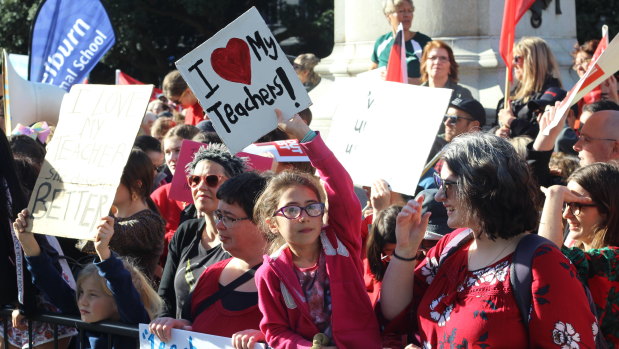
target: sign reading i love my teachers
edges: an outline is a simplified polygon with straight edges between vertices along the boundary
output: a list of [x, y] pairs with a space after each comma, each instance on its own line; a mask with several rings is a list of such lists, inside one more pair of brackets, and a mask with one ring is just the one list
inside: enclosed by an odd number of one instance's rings
[[277, 107], [286, 115], [292, 115], [308, 107], [311, 103], [309, 96], [271, 32], [255, 7], [253, 7], [205, 42], [176, 62], [177, 67], [213, 123], [218, 134], [234, 154], [278, 126], [274, 111]]

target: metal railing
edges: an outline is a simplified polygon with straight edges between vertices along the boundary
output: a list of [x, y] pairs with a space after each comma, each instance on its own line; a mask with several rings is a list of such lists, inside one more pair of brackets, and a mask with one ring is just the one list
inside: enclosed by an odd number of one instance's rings
[[[134, 338], [138, 341], [139, 337], [138, 327], [113, 322], [105, 321], [94, 324], [81, 321], [79, 317], [73, 316], [68, 316], [50, 313], [44, 313], [33, 316], [27, 318], [29, 344], [29, 348], [32, 348], [33, 335], [32, 326], [32, 322], [42, 322], [51, 324], [53, 328], [54, 349], [58, 349], [58, 325], [62, 325], [76, 328], [78, 331], [76, 348], [83, 348], [83, 344], [85, 340], [84, 331], [89, 331], [103, 333], [107, 334], [107, 338], [108, 348], [112, 348], [112, 335], [116, 335]], [[11, 309], [1, 309], [0, 316], [2, 319], [4, 331], [4, 347], [7, 348], [9, 343], [7, 333], [12, 311]]]

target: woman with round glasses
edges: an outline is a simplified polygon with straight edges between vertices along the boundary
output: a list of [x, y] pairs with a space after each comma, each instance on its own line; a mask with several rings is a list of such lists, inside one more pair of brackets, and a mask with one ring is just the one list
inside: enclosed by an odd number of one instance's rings
[[528, 135], [534, 138], [540, 129], [532, 110], [528, 108], [528, 101], [539, 99], [550, 87], [562, 88], [559, 71], [559, 67], [549, 46], [544, 40], [538, 37], [523, 37], [513, 48], [513, 74], [516, 80], [515, 84], [508, 101], [508, 107], [504, 108], [504, 99], [500, 99], [497, 109], [498, 133], [509, 134], [513, 137], [524, 135]]
[[186, 297], [195, 285], [201, 273], [210, 265], [230, 257], [228, 253], [222, 248], [217, 231], [214, 213], [217, 209], [219, 200], [216, 196], [217, 190], [226, 180], [244, 172], [246, 168], [244, 160], [231, 154], [226, 147], [220, 144], [209, 144], [208, 147], [203, 147], [194, 154], [193, 160], [187, 165], [188, 181], [197, 211], [204, 214], [203, 218], [191, 219], [182, 223], [170, 241], [168, 254], [158, 294], [164, 299], [164, 308], [162, 316], [180, 318], [181, 313]]
[[[615, 348], [619, 347], [619, 297], [616, 292], [619, 288], [619, 168], [617, 164], [607, 163], [595, 163], [578, 169], [569, 177], [567, 186], [554, 186], [544, 189], [546, 197], [540, 225], [539, 234], [561, 246], [564, 253], [576, 267], [579, 276], [590, 288], [598, 313], [601, 331], [608, 343], [612, 344]], [[569, 248], [564, 245], [562, 218], [566, 219], [569, 227], [568, 239], [574, 240], [582, 246]]]
[[438, 40], [434, 40], [426, 44], [421, 60], [421, 78], [422, 86], [426, 86], [438, 88], [448, 88], [453, 90], [451, 100], [456, 98], [467, 99], [473, 99], [471, 92], [466, 88], [458, 84], [458, 64], [455, 59], [453, 51], [449, 45], [442, 41]]
[[375, 44], [371, 59], [372, 63], [371, 68], [386, 67], [388, 62], [390, 53], [400, 22], [403, 27], [406, 56], [408, 76], [409, 83], [418, 85], [420, 82], [420, 62], [424, 48], [432, 39], [425, 34], [411, 30], [412, 21], [415, 8], [412, 0], [384, 0], [383, 7], [383, 11], [392, 29], [390, 32], [378, 38]]
[[[253, 210], [255, 202], [267, 183], [267, 177], [254, 172], [246, 172], [229, 179], [219, 187], [216, 194], [219, 201], [213, 215], [221, 245], [232, 257], [213, 264], [203, 271], [188, 299], [180, 318], [163, 317], [155, 320], [150, 325], [151, 331], [165, 341], [169, 339], [171, 328], [187, 328], [191, 326], [192, 331], [233, 338], [233, 343], [236, 348], [252, 348], [253, 344], [265, 338], [258, 329], [262, 315], [258, 307], [258, 294], [253, 275], [262, 262], [262, 257], [267, 248], [267, 239], [254, 222]], [[212, 182], [217, 177], [211, 177]]]
[[327, 226], [322, 225], [325, 212], [325, 199], [320, 183], [312, 176], [304, 173], [284, 171], [272, 178], [255, 206], [255, 219], [262, 229], [273, 241], [273, 248], [281, 247], [270, 256], [265, 256], [263, 264], [256, 273], [259, 296], [259, 306], [264, 316], [259, 326], [271, 348], [310, 348], [316, 335], [325, 338], [322, 348], [382, 348], [378, 324], [365, 288], [363, 277], [363, 265], [361, 261], [362, 243], [360, 233], [360, 203], [354, 192], [351, 178], [317, 133], [311, 130], [298, 115], [285, 119], [277, 109], [279, 127], [292, 138], [296, 138], [323, 181], [329, 204]]
[[[424, 257], [418, 250], [428, 224], [429, 214], [421, 215], [421, 200], [410, 200], [396, 219], [396, 233], [397, 243], [382, 283], [381, 305], [383, 316], [408, 330], [417, 329], [423, 346], [435, 348], [448, 341], [452, 345], [510, 348], [567, 347], [595, 347], [592, 328], [596, 323], [574, 268], [558, 249], [546, 244], [535, 251], [531, 264], [531, 291], [533, 295], [528, 316], [521, 315], [510, 280], [510, 264], [519, 241], [537, 226], [536, 188], [526, 162], [518, 157], [513, 147], [504, 139], [484, 133], [460, 135], [445, 147], [443, 155], [444, 163], [437, 181], [439, 189], [435, 197], [447, 210], [447, 225], [457, 230], [441, 239]], [[449, 257], [441, 259], [441, 255], [448, 252]], [[410, 316], [410, 311], [416, 311], [416, 316]]]

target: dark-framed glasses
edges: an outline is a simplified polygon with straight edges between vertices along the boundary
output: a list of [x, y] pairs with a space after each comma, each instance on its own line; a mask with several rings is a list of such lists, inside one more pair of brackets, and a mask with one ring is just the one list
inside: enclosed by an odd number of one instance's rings
[[563, 212], [564, 210], [569, 208], [570, 213], [575, 216], [580, 214], [582, 210], [583, 207], [597, 207], [597, 204], [585, 204], [573, 202], [565, 202], [563, 206]]
[[445, 197], [447, 197], [447, 191], [451, 185], [457, 185], [457, 182], [441, 178], [439, 174], [435, 172], [433, 175], [434, 180], [436, 185], [438, 189], [439, 190], [443, 189], [444, 193], [445, 193]]
[[449, 124], [456, 124], [459, 119], [462, 119], [470, 121], [474, 121], [474, 119], [460, 116], [452, 115], [445, 115], [444, 117], [444, 121], [447, 120]]
[[193, 188], [198, 186], [204, 181], [208, 187], [214, 188], [218, 186], [222, 181], [225, 177], [220, 175], [216, 175], [210, 174], [212, 175], [191, 175], [187, 176], [187, 180], [189, 187]]
[[226, 228], [230, 228], [233, 224], [239, 221], [247, 220], [251, 219], [249, 217], [235, 218], [230, 217], [225, 215], [222, 211], [218, 210], [217, 210], [213, 212], [214, 219], [216, 224], [220, 222], [224, 223], [223, 224]]
[[300, 217], [303, 210], [310, 217], [317, 217], [323, 215], [325, 206], [324, 203], [313, 203], [303, 207], [296, 205], [291, 205], [283, 207], [277, 210], [274, 215], [280, 214], [284, 216], [285, 218], [290, 219], [296, 219]]

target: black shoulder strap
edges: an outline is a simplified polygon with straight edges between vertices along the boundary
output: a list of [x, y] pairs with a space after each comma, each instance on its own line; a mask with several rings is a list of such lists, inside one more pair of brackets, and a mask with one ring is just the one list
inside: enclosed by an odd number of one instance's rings
[[552, 242], [536, 234], [526, 234], [518, 243], [510, 267], [510, 281], [521, 316], [526, 328], [528, 329], [529, 310], [531, 305], [532, 297], [532, 271], [531, 273], [532, 262], [535, 252], [540, 246], [548, 244], [555, 246]]
[[195, 310], [191, 312], [192, 322], [198, 314], [202, 313], [206, 309], [213, 304], [218, 300], [223, 298], [239, 286], [243, 284], [253, 278], [256, 271], [262, 264], [261, 262], [255, 266], [247, 271], [227, 285], [221, 288], [216, 292], [212, 295], [199, 303]]

